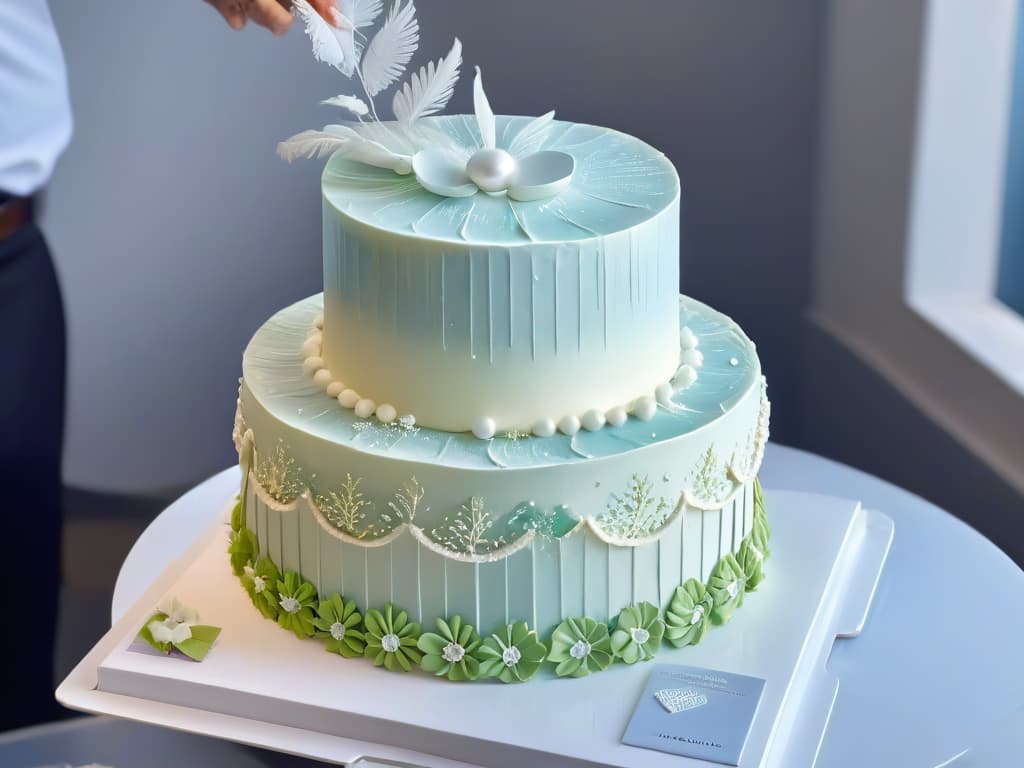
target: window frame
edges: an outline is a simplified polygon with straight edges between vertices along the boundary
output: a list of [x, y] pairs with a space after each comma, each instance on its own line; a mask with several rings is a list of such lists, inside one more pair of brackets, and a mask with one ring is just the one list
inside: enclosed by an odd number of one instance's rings
[[998, 268], [1018, 0], [989, 0], [985, 3], [931, 0], [892, 4], [881, 0], [853, 3], [834, 0], [828, 22], [819, 159], [818, 225], [810, 321], [847, 348], [1019, 491], [1024, 489], [1024, 320], [995, 298]]

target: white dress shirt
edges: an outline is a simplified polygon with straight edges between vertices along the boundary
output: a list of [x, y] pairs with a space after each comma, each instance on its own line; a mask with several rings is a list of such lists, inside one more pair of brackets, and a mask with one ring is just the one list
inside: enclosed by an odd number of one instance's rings
[[64, 59], [46, 0], [0, 0], [0, 191], [17, 195], [29, 195], [43, 187], [48, 181], [58, 158], [71, 138], [72, 122]]

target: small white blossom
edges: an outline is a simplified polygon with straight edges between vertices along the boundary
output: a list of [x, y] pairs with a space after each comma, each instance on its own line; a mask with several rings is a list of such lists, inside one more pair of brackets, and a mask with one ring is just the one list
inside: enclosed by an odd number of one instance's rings
[[584, 640], [578, 640], [570, 649], [569, 654], [576, 659], [582, 659], [589, 655], [591, 651], [591, 644]]
[[640, 627], [634, 627], [630, 629], [631, 639], [637, 644], [642, 645], [648, 641], [650, 637], [650, 633], [647, 629]]
[[301, 608], [301, 604], [297, 599], [291, 596], [286, 596], [279, 600], [280, 607], [288, 614], [296, 614]]
[[456, 663], [462, 660], [465, 654], [465, 650], [460, 644], [452, 642], [446, 645], [442, 652], [442, 656], [445, 661], [452, 663]]

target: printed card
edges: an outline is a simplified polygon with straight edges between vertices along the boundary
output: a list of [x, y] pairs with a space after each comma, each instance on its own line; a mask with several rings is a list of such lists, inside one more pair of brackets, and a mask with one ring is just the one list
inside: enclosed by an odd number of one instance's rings
[[655, 666], [622, 740], [626, 744], [729, 765], [737, 766], [760, 700], [764, 685], [763, 679], [721, 671], [688, 666], [659, 664]]

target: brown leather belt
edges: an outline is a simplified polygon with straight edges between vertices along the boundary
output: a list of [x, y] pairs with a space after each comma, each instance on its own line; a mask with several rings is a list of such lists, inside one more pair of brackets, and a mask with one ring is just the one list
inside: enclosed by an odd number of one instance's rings
[[12, 197], [2, 196], [0, 200], [0, 242], [18, 231], [33, 219], [33, 202], [31, 197]]

